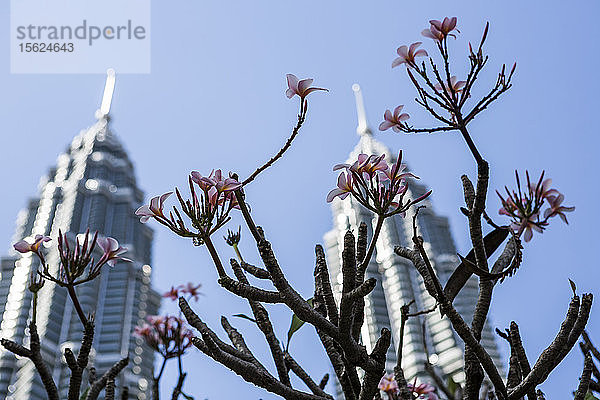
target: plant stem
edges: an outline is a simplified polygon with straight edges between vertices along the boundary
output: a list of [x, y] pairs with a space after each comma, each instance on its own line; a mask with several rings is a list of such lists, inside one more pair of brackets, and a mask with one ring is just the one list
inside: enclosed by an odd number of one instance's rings
[[240, 252], [237, 244], [234, 244], [233, 247], [236, 254], [240, 261], [240, 263], [243, 263], [244, 261]]
[[227, 276], [218, 254], [209, 236], [208, 236], [204, 238], [203, 239], [210, 254], [216, 267], [219, 277], [223, 277]]
[[76, 295], [75, 288], [71, 285], [67, 285], [67, 289], [80, 320], [84, 326], [86, 326], [88, 322], [88, 321]]
[[159, 400], [159, 382], [161, 378], [164, 371], [166, 365], [167, 359], [168, 358], [164, 357], [163, 360], [158, 376], [154, 377], [153, 378], [153, 389], [152, 387], [153, 399], [151, 400]]
[[381, 231], [385, 217], [381, 215], [378, 215], [376, 226], [373, 235], [372, 239], [364, 259], [362, 260], [359, 268], [362, 270], [366, 269], [367, 266], [373, 253], [375, 248], [376, 242]]
[[257, 243], [261, 241], [262, 239], [261, 235], [260, 235], [256, 226], [250, 215], [249, 211], [246, 205], [245, 200], [240, 190], [234, 191], [236, 198], [245, 221], [252, 234], [254, 238]]
[[37, 292], [34, 292], [33, 294], [32, 307], [32, 321], [35, 325], [36, 323], [37, 303]]
[[283, 147], [279, 150], [280, 151], [261, 167], [257, 168], [255, 172], [242, 182], [242, 186], [244, 186], [251, 182], [263, 171], [272, 165], [276, 161], [283, 156], [284, 153], [288, 150], [292, 143], [292, 142], [297, 135], [306, 117], [307, 107], [305, 107], [305, 100], [301, 98], [301, 106], [300, 111], [298, 115], [298, 120], [296, 126], [295, 126], [291, 135], [287, 140]]
[[463, 137], [475, 159], [478, 165], [484, 162], [483, 158], [480, 154], [468, 132], [462, 121], [462, 117], [457, 114], [457, 119], [459, 123], [460, 129], [459, 129]]

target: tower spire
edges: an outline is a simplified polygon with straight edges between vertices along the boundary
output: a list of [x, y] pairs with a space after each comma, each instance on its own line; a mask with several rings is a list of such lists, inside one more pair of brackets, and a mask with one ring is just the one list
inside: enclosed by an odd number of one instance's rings
[[370, 129], [368, 125], [364, 103], [360, 86], [360, 85], [356, 83], [351, 86], [355, 96], [358, 122], [357, 129], [357, 134], [361, 136], [366, 135], [372, 135], [372, 131]]
[[107, 70], [107, 74], [104, 92], [100, 109], [98, 114], [98, 118], [103, 118], [109, 115], [115, 86], [116, 77], [115, 79], [115, 70], [111, 68]]

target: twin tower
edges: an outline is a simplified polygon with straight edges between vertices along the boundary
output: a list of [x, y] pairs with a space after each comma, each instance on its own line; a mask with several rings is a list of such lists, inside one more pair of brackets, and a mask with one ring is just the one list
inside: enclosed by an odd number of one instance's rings
[[[140, 223], [134, 212], [144, 202], [144, 195], [137, 184], [132, 163], [121, 143], [111, 130], [109, 113], [114, 83], [114, 73], [109, 72], [103, 102], [96, 115], [97, 122], [76, 136], [63, 154], [59, 155], [56, 165], [40, 180], [38, 197], [29, 200], [25, 209], [18, 214], [15, 241], [40, 234], [54, 238], [47, 259], [49, 266], [58, 265], [56, 242], [59, 231], [77, 233], [84, 232], [89, 227], [90, 231], [113, 237], [128, 250], [126, 256], [134, 262], [119, 262], [112, 268], [104, 267], [99, 278], [78, 287], [78, 296], [84, 311], [94, 310], [96, 330], [91, 357], [99, 376], [120, 359], [130, 356], [129, 366], [119, 376], [116, 387], [128, 386], [130, 398], [142, 400], [150, 399], [154, 354], [142, 339], [132, 336], [133, 329], [149, 315], [157, 315], [161, 298], [151, 287], [151, 253], [153, 233], [149, 227]], [[66, 346], [76, 350], [81, 343], [82, 327], [65, 289], [47, 280], [38, 294], [37, 324], [42, 346], [42, 355], [48, 366], [58, 387], [60, 398], [67, 398], [70, 371], [62, 355]], [[14, 253], [0, 260], [0, 336], [21, 343], [28, 341], [27, 328], [31, 310], [31, 294], [27, 289], [30, 271], [40, 262], [31, 254]], [[31, 360], [20, 358], [2, 348], [0, 352], [0, 398], [10, 400], [42, 400], [48, 397]]]

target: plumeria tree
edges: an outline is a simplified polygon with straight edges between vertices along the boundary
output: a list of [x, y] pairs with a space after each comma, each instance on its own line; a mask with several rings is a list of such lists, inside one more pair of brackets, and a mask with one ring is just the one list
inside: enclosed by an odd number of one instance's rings
[[[272, 372], [256, 356], [227, 318], [222, 317], [221, 324], [229, 339], [229, 344], [206, 324], [182, 296], [178, 304], [189, 323], [199, 334], [191, 340], [196, 348], [250, 382], [284, 398], [320, 400], [333, 398], [325, 391], [328, 375], [316, 381], [300, 365], [275, 335], [267, 308], [268, 304], [284, 304], [295, 314], [290, 333], [305, 323], [313, 326], [347, 400], [372, 400], [386, 396], [391, 399], [448, 398], [541, 399], [543, 395], [537, 388], [573, 347], [582, 333], [589, 316], [593, 295], [578, 296], [575, 291], [565, 319], [555, 339], [532, 366], [525, 354], [518, 327], [514, 321], [506, 331], [497, 331], [510, 344], [509, 376], [503, 377], [480, 341], [496, 284], [514, 275], [522, 262], [523, 250], [521, 239], [532, 241], [533, 231], [543, 232], [557, 216], [567, 223], [566, 213], [575, 208], [563, 205], [564, 197], [542, 173], [537, 180], [525, 172], [526, 183], [516, 173], [516, 189], [498, 193], [502, 202], [500, 213], [509, 220], [495, 222], [486, 210], [490, 165], [479, 151], [469, 129], [470, 123], [511, 87], [516, 64], [509, 69], [503, 65], [495, 82], [483, 97], [477, 99], [471, 94], [481, 72], [489, 62], [483, 48], [490, 28], [487, 24], [478, 45], [468, 44], [467, 59], [470, 67], [463, 81], [453, 74], [448, 41], [458, 38], [457, 19], [447, 17], [440, 21], [434, 19], [422, 33], [433, 45], [429, 51], [419, 42], [399, 47], [391, 68], [403, 67], [417, 94], [415, 103], [426, 110], [436, 122], [435, 126], [416, 127], [408, 123], [410, 117], [402, 105], [386, 111], [379, 130], [409, 133], [459, 133], [472, 154], [477, 167], [475, 180], [462, 175], [465, 205], [460, 209], [468, 220], [468, 232], [473, 248], [461, 261], [444, 286], [433, 268], [417, 226], [419, 203], [432, 193], [416, 198], [407, 197], [407, 180], [418, 178], [404, 169], [401, 152], [394, 163], [389, 163], [383, 155], [360, 154], [353, 163], [333, 166], [340, 171], [336, 187], [327, 195], [327, 202], [350, 197], [375, 215], [376, 221], [372, 236], [368, 237], [366, 223], [361, 224], [356, 235], [350, 230], [345, 235], [342, 256], [342, 292], [340, 301], [336, 303], [323, 248], [318, 244], [315, 249], [314, 293], [311, 299], [304, 299], [287, 279], [264, 230], [253, 220], [243, 189], [285, 153], [298, 133], [307, 115], [309, 94], [326, 89], [311, 87], [313, 80], [288, 75], [287, 98], [299, 97], [300, 105], [297, 122], [283, 148], [245, 180], [217, 169], [205, 176], [195, 171], [189, 175], [189, 198], [185, 199], [176, 187], [177, 205], [167, 208], [164, 201], [172, 192], [154, 198], [137, 212], [143, 221], [153, 218], [176, 234], [206, 247], [218, 274], [218, 282], [224, 289], [248, 301], [254, 316], [243, 316], [253, 321], [266, 339], [275, 368]], [[395, 253], [411, 261], [423, 279], [426, 289], [436, 302], [434, 309], [411, 311], [410, 304], [403, 305], [398, 362], [394, 370], [386, 374], [385, 360], [392, 334], [385, 327], [371, 353], [359, 341], [364, 318], [365, 298], [377, 284], [374, 278], [366, 279], [365, 274], [385, 219], [397, 214], [404, 216], [411, 209], [413, 228], [412, 247], [396, 246]], [[447, 318], [464, 342], [464, 385], [448, 385], [428, 362], [422, 367], [431, 375], [431, 382], [406, 382], [401, 364], [403, 327], [407, 320], [436, 311]], [[232, 212], [240, 212], [257, 249], [263, 265], [252, 265], [245, 261], [239, 250], [240, 232], [229, 231], [225, 241], [234, 248], [236, 258], [230, 259], [231, 277], [213, 243], [214, 233], [227, 223]], [[472, 321], [469, 326], [453, 306], [453, 300], [473, 274], [478, 278], [480, 291]], [[575, 398], [582, 400], [590, 387], [590, 357], [586, 356], [586, 364]], [[293, 387], [290, 374], [296, 375], [305, 385], [305, 389]], [[586, 355], [595, 349], [586, 342], [583, 348]], [[250, 277], [266, 284], [269, 288], [251, 283]], [[495, 259], [490, 258], [497, 248], [504, 248]]]

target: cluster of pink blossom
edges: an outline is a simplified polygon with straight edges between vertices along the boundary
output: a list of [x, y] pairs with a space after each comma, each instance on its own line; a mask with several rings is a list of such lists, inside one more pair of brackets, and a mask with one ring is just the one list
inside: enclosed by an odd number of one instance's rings
[[411, 205], [419, 202], [428, 197], [431, 191], [414, 200], [402, 201], [408, 189], [406, 178], [410, 177], [418, 179], [418, 177], [409, 172], [404, 172], [406, 165], [401, 163], [402, 159], [402, 151], [400, 151], [396, 162], [390, 165], [385, 160], [385, 153], [379, 156], [363, 154], [359, 154], [358, 159], [352, 164], [339, 164], [333, 167], [333, 171], [343, 169], [339, 176], [337, 187], [328, 194], [327, 201], [331, 202], [335, 198], [345, 199], [350, 194], [361, 204], [378, 215], [386, 217], [396, 214], [403, 214]]
[[[515, 171], [517, 187], [517, 190], [510, 191], [506, 186], [505, 189], [508, 197], [504, 198], [497, 190], [496, 192], [501, 200], [502, 206], [499, 211], [499, 214], [509, 216], [512, 220], [510, 226], [517, 235], [523, 234], [525, 242], [529, 242], [532, 238], [534, 230], [540, 233], [548, 226], [550, 218], [558, 216], [566, 223], [568, 223], [565, 212], [575, 211], [575, 207], [571, 207], [563, 206], [564, 196], [557, 190], [550, 187], [551, 183], [551, 179], [544, 179], [544, 171], [541, 175], [537, 182], [531, 182], [528, 171], [526, 171], [526, 188], [522, 190], [518, 172]], [[546, 203], [548, 207], [542, 213], [542, 209]]]
[[[423, 383], [416, 385], [409, 383], [407, 386], [414, 399], [419, 399], [438, 400], [438, 397], [435, 392], [435, 387], [427, 383]], [[385, 374], [381, 379], [379, 383], [378, 388], [388, 396], [388, 400], [397, 400], [399, 397], [399, 386], [395, 379], [393, 374]]]
[[[435, 20], [430, 20], [430, 27], [422, 31], [422, 35], [439, 43], [449, 36], [456, 37], [452, 32], [456, 30], [457, 18], [455, 17], [446, 17], [443, 21]], [[392, 68], [404, 64], [408, 67], [417, 68], [415, 57], [427, 57], [429, 56], [426, 50], [422, 49], [417, 49], [421, 46], [422, 42], [416, 42], [408, 46], [404, 45], [399, 47], [397, 50], [398, 58], [395, 59], [392, 64]]]
[[[199, 230], [199, 234], [204, 237], [209, 236], [227, 221], [230, 211], [235, 208], [240, 209], [234, 192], [243, 186], [230, 174], [226, 178], [220, 169], [212, 171], [209, 176], [203, 176], [197, 171], [192, 171], [188, 178], [191, 195], [191, 200], [184, 200], [177, 188], [175, 191], [184, 214], [188, 216], [193, 227]], [[151, 199], [149, 205], [142, 206], [135, 211], [136, 215], [140, 216], [140, 222], [146, 222], [151, 218], [166, 226], [176, 233], [186, 237], [196, 235], [188, 230], [177, 208], [173, 206], [173, 211], [165, 215], [164, 206], [165, 200], [174, 192], [168, 192], [160, 196], [157, 196]], [[199, 194], [196, 193], [199, 188]]]
[[[208, 200], [208, 204], [213, 208], [226, 202], [230, 202], [232, 208], [239, 208], [235, 199], [233, 195], [233, 191], [241, 187], [242, 185], [230, 175], [229, 177], [224, 177], [221, 170], [217, 169], [212, 171], [208, 177], [204, 177], [197, 171], [192, 171], [190, 175], [193, 182], [196, 183]], [[192, 191], [192, 195], [196, 203], [198, 201], [195, 194], [195, 191]]]
[[177, 317], [167, 315], [165, 316], [149, 316], [141, 326], [136, 326], [133, 334], [143, 339], [147, 345], [160, 354], [166, 359], [181, 356], [187, 348], [191, 346], [192, 333], [185, 325], [182, 319]]
[[[116, 239], [109, 237], [98, 237], [97, 231], [90, 240], [90, 233], [88, 228], [84, 236], [82, 244], [76, 236], [74, 246], [69, 245], [68, 237], [59, 230], [58, 243], [58, 252], [60, 259], [59, 278], [54, 282], [73, 283], [88, 269], [88, 277], [86, 280], [92, 279], [99, 274], [101, 267], [105, 264], [113, 267], [118, 260], [122, 261], [131, 262], [131, 259], [120, 256], [128, 250], [118, 244]], [[37, 255], [41, 262], [45, 277], [49, 277], [48, 267], [45, 263], [45, 258], [43, 253], [40, 248], [42, 243], [50, 241], [51, 237], [40, 235], [36, 235], [32, 244], [22, 240], [14, 244], [14, 248], [21, 253], [25, 253], [32, 252]], [[92, 255], [96, 245], [103, 251], [102, 255], [96, 263]]]
[[[416, 82], [409, 68], [416, 70], [422, 76], [426, 76], [425, 65], [421, 69], [416, 63], [416, 57], [429, 57], [427, 51], [419, 48], [423, 42], [414, 42], [410, 46], [404, 45], [398, 47], [397, 52], [398, 56], [392, 63], [392, 68], [405, 64], [409, 75], [414, 82]], [[422, 32], [423, 36], [433, 39], [435, 41], [442, 52], [442, 55], [447, 56], [447, 51], [445, 47], [445, 41], [448, 36], [456, 37], [452, 32], [457, 31], [456, 27], [457, 21], [457, 17], [445, 17], [443, 21], [435, 20], [430, 20], [430, 27]], [[456, 76], [449, 77], [448, 81], [444, 83], [440, 76], [436, 74], [438, 82], [434, 84], [429, 82], [429, 87], [434, 91], [437, 99], [441, 99], [445, 102], [455, 100], [457, 95], [463, 91], [466, 85], [466, 81], [458, 80]], [[409, 114], [400, 112], [404, 106], [400, 105], [393, 110], [395, 111], [386, 110], [384, 114], [384, 120], [379, 127], [380, 132], [391, 128], [396, 132], [411, 132], [411, 129], [406, 122], [409, 118]], [[432, 95], [428, 95], [430, 98], [439, 103]]]
[[197, 301], [201, 293], [199, 290], [202, 285], [201, 284], [195, 285], [191, 282], [186, 283], [188, 284], [176, 286], [172, 286], [170, 290], [162, 294], [162, 297], [171, 299], [171, 300], [175, 301], [181, 296], [187, 296], [188, 300], [192, 298]]

